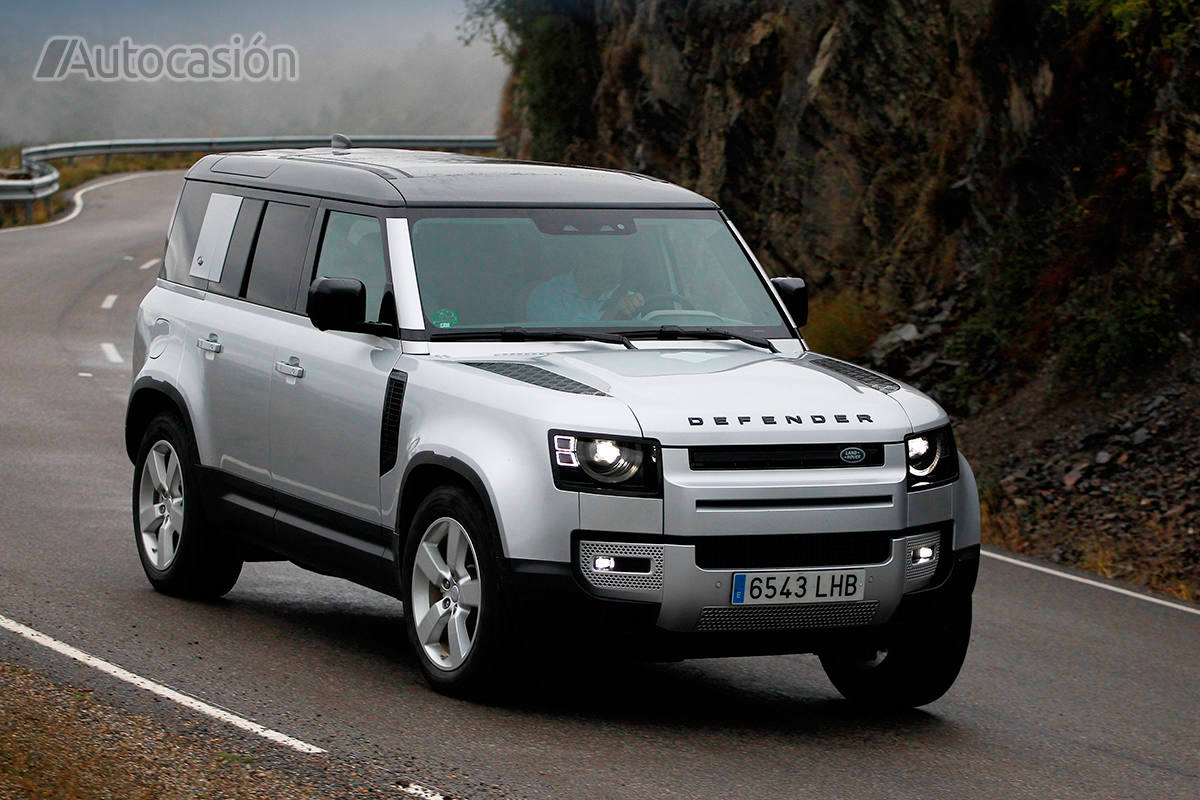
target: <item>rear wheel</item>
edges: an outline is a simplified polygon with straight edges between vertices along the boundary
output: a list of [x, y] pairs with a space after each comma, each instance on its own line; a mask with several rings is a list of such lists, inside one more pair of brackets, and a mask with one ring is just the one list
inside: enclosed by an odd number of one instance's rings
[[899, 620], [893, 627], [885, 647], [871, 651], [842, 651], [822, 653], [820, 659], [828, 677], [841, 694], [850, 701], [876, 707], [911, 708], [931, 703], [946, 693], [956, 680], [969, 646], [972, 616], [970, 597], [956, 600], [936, 612]]
[[135, 465], [133, 488], [133, 517], [137, 548], [144, 571], [155, 589], [169, 595], [201, 599], [219, 598], [233, 588], [240, 573], [242, 561], [232, 543], [212, 529], [206, 520], [200, 500], [195, 449], [183, 425], [174, 415], [162, 415], [153, 419], [144, 432]]
[[500, 598], [497, 579], [498, 563], [493, 546], [498, 537], [486, 515], [472, 494], [457, 486], [444, 486], [434, 489], [419, 506], [408, 531], [403, 570], [406, 630], [425, 676], [433, 687], [448, 694], [475, 695], [491, 687], [500, 665], [500, 652], [507, 629], [507, 616]]

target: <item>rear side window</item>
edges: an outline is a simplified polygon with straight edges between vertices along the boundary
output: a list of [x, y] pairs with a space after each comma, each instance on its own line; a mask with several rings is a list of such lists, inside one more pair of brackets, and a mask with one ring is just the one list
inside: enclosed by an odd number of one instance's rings
[[311, 208], [303, 206], [271, 201], [266, 204], [249, 267], [249, 273], [244, 296], [248, 301], [288, 311], [294, 310], [299, 282], [311, 230]]
[[243, 197], [229, 241], [223, 267], [219, 280], [215, 281], [209, 280], [208, 291], [232, 297], [240, 297], [244, 290], [248, 264], [258, 233], [265, 201]]
[[354, 278], [360, 280], [366, 288], [366, 322], [396, 323], [395, 305], [385, 264], [382, 225], [377, 217], [334, 211], [330, 211], [327, 216], [314, 278]]
[[191, 274], [191, 263], [194, 256], [199, 235], [213, 189], [212, 185], [186, 180], [172, 225], [164, 258], [163, 277], [169, 281], [201, 289], [205, 288], [207, 282], [204, 277]]

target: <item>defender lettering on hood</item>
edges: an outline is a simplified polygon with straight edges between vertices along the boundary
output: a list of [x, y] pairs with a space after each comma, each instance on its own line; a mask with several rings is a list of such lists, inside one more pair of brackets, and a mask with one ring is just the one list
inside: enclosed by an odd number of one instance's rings
[[[729, 417], [725, 416], [711, 417], [711, 424], [720, 425], [730, 425], [735, 423], [741, 425], [756, 423], [759, 419], [763, 425], [795, 425], [804, 424], [805, 415], [782, 415], [782, 419], [776, 416], [768, 415], [757, 417], [742, 415]], [[815, 414], [806, 416], [812, 424], [827, 424], [830, 418], [825, 415]], [[689, 426], [697, 427], [707, 424], [704, 417], [691, 416], [687, 418]], [[833, 423], [842, 423], [847, 424], [851, 422], [850, 414], [832, 414]], [[853, 415], [859, 423], [874, 423], [870, 414], [860, 413]]]

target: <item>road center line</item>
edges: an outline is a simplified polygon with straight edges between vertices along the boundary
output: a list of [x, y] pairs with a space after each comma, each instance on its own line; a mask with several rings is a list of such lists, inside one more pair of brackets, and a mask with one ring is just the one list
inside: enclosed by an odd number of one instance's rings
[[1195, 615], [1200, 615], [1200, 609], [1175, 602], [1169, 601], [1098, 581], [1079, 576], [1060, 570], [1028, 561], [1004, 555], [985, 549], [982, 554], [991, 558], [1018, 566], [1120, 594], [1151, 603], [1171, 608]]
[[72, 199], [73, 209], [64, 217], [35, 225], [27, 225], [13, 226], [0, 229], [0, 233], [4, 233], [42, 229], [63, 224], [72, 220], [80, 214], [84, 206], [83, 198], [88, 192], [115, 184], [144, 177], [152, 176], [159, 173], [151, 171], [122, 175], [111, 179], [99, 181], [76, 191]]
[[138, 270], [146, 270], [150, 269], [159, 263], [161, 259], [156, 257], [147, 261], [139, 266]]
[[105, 342], [100, 344], [100, 346], [106, 359], [110, 362], [116, 364], [123, 363], [124, 360], [113, 343]]
[[175, 690], [137, 675], [102, 659], [95, 657], [31, 628], [0, 615], [0, 627], [120, 680], [218, 720], [282, 745], [306, 754], [318, 754], [327, 752], [320, 748], [265, 727], [245, 718], [211, 705]]
[[114, 294], [107, 294], [101, 304], [101, 309], [106, 310], [112, 309], [118, 299], [118, 295]]

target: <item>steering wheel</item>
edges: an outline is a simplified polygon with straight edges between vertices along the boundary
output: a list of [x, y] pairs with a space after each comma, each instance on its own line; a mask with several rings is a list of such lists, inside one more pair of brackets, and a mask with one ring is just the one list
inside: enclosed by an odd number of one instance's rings
[[[688, 298], [673, 292], [660, 292], [646, 295], [645, 294], [643, 309], [648, 310], [659, 310], [654, 307], [659, 303], [664, 302], [668, 304], [674, 302], [680, 303], [684, 309], [692, 310], [696, 310], [695, 303]], [[674, 310], [664, 308], [660, 310]]]

